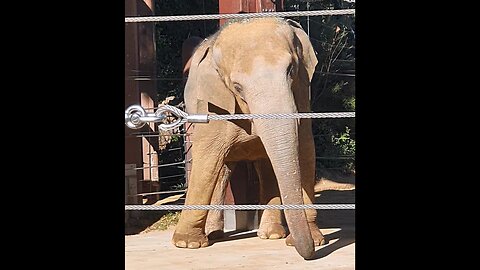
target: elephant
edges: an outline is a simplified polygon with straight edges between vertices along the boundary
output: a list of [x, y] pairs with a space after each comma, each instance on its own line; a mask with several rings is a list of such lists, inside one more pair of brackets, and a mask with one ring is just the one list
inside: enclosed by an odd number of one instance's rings
[[[237, 21], [229, 23], [199, 45], [192, 56], [189, 74], [184, 91], [185, 106], [188, 114], [250, 114], [310, 112], [309, 89], [318, 59], [306, 33], [296, 21], [279, 18], [257, 18]], [[225, 177], [235, 162], [245, 160], [253, 161], [260, 180], [261, 204], [311, 204], [314, 200], [315, 168], [315, 151], [311, 123], [311, 119], [254, 119], [247, 120], [212, 121], [195, 125], [192, 152], [192, 168], [185, 201], [185, 205], [203, 205], [211, 203], [214, 190], [223, 190]], [[315, 252], [315, 245], [325, 244], [324, 236], [316, 226], [316, 209], [283, 210], [290, 234], [286, 239], [287, 245], [294, 245], [298, 253], [305, 259], [312, 258]], [[201, 248], [209, 245], [205, 229], [208, 210], [183, 210], [172, 237], [172, 243], [179, 248]], [[282, 224], [280, 210], [264, 210], [257, 233], [262, 238], [276, 239], [285, 237], [286, 233]]]

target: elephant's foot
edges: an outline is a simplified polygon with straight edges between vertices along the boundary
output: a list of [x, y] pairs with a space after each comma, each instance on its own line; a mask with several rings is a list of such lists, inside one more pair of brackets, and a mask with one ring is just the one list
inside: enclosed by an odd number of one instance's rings
[[[308, 223], [310, 230], [311, 234], [314, 241], [314, 245], [317, 246], [318, 246], [326, 244], [326, 241], [323, 235], [318, 227], [315, 223], [309, 223], [311, 222]], [[291, 234], [289, 234], [286, 239], [286, 244], [289, 246], [294, 246], [294, 240]]]
[[201, 228], [193, 228], [188, 231], [189, 232], [184, 233], [178, 232], [176, 230], [172, 238], [172, 242], [176, 247], [183, 248], [189, 248], [194, 249], [202, 247], [207, 247], [209, 244], [207, 236], [205, 234]]
[[259, 228], [257, 232], [257, 235], [262, 239], [277, 239], [284, 238], [286, 235], [286, 231], [284, 227], [280, 224], [276, 223], [262, 223]]

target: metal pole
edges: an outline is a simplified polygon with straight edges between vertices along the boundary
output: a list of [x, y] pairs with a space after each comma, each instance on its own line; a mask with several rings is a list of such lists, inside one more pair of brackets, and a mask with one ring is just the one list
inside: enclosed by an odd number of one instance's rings
[[[307, 16], [307, 35], [310, 36], [310, 19], [309, 17], [311, 16]], [[307, 9], [308, 12], [310, 9], [310, 2], [308, 1], [306, 5]]]

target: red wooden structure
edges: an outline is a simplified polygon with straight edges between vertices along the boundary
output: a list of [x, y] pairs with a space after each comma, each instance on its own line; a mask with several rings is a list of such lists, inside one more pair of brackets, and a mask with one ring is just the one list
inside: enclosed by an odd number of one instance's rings
[[[219, 14], [240, 13], [255, 13], [266, 12], [283, 11], [284, 4], [284, 0], [274, 0], [276, 1], [268, 0], [219, 0]], [[220, 20], [220, 26], [226, 21], [224, 19]]]
[[[155, 78], [156, 77], [155, 64], [155, 54], [154, 23], [125, 23], [125, 108], [133, 104], [139, 104], [145, 108], [152, 108], [157, 106]], [[135, 133], [143, 132], [155, 132], [155, 125], [152, 123], [139, 130], [135, 130], [125, 127], [125, 164], [134, 164], [136, 168], [145, 167], [150, 167], [143, 170], [137, 170], [137, 183], [131, 184], [132, 188], [128, 197], [128, 203], [140, 203], [140, 197], [136, 196], [131, 196], [138, 193], [160, 191], [160, 183], [158, 180], [158, 157], [155, 149], [158, 149], [158, 139], [141, 138], [136, 136]], [[125, 16], [153, 16], [154, 0], [125, 0]]]

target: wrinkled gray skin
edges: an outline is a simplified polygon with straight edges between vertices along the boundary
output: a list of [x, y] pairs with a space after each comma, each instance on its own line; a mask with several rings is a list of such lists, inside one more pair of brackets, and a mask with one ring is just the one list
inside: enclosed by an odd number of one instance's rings
[[[214, 36], [204, 41], [196, 50], [191, 61], [190, 71], [185, 90], [186, 111], [191, 114], [278, 113], [309, 112], [309, 86], [317, 61], [314, 51], [308, 37], [297, 23], [274, 18], [263, 18], [230, 24]], [[220, 194], [224, 191], [227, 167], [241, 160], [255, 160], [255, 166], [261, 182], [262, 204], [311, 204], [314, 198], [315, 153], [310, 119], [285, 119], [277, 120], [255, 119], [254, 120], [212, 121], [207, 124], [195, 124], [192, 152], [193, 163], [185, 204], [209, 204], [218, 200], [219, 196], [212, 197], [212, 193]], [[290, 233], [286, 244], [294, 245], [299, 254], [306, 260], [314, 255], [314, 245], [324, 244], [324, 239], [315, 222], [316, 210], [285, 210], [285, 217]], [[196, 248], [208, 246], [208, 239], [205, 232], [207, 211], [199, 210], [183, 211], [172, 239], [173, 244], [182, 248]], [[259, 237], [272, 239], [285, 237], [285, 230], [281, 223], [280, 210], [270, 210], [263, 213], [258, 233]]]

